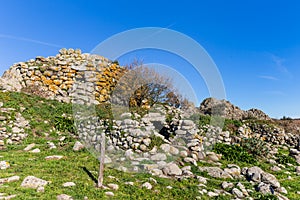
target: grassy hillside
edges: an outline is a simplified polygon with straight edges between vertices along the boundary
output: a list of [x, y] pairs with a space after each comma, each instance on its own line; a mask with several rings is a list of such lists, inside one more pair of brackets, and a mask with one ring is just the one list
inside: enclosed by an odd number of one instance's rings
[[[66, 104], [20, 93], [0, 92], [0, 100], [5, 108], [14, 108], [15, 110], [10, 113], [12, 121], [15, 117], [16, 113], [20, 112], [24, 118], [30, 121], [30, 128], [25, 130], [28, 135], [26, 139], [19, 144], [8, 145], [0, 150], [0, 159], [9, 162], [10, 168], [4, 170], [0, 170], [0, 179], [13, 176], [20, 176], [20, 180], [15, 182], [0, 184], [0, 193], [6, 193], [6, 195], [17, 195], [14, 199], [55, 199], [58, 194], [66, 194], [71, 196], [76, 199], [142, 199], [213, 199], [206, 194], [202, 195], [198, 192], [203, 188], [196, 179], [187, 179], [179, 180], [154, 177], [148, 174], [137, 174], [120, 172], [115, 169], [111, 169], [105, 168], [104, 186], [110, 183], [119, 184], [119, 189], [115, 191], [99, 189], [95, 187], [99, 162], [86, 149], [76, 152], [72, 150], [74, 144], [77, 139], [73, 129], [72, 112], [72, 108], [71, 104]], [[287, 197], [294, 200], [299, 199], [299, 194], [295, 193], [300, 190], [300, 177], [294, 173], [294, 168], [288, 166], [282, 171], [273, 173], [284, 187], [288, 190]], [[214, 189], [220, 189], [220, 185], [225, 181], [236, 183], [241, 182], [248, 188], [252, 188], [252, 184], [245, 180], [235, 180], [213, 179], [205, 173], [199, 171], [197, 167], [192, 166], [193, 173], [208, 178], [208, 182], [205, 188], [208, 191], [214, 191]], [[45, 187], [45, 192], [38, 192], [34, 189], [27, 189], [20, 187], [22, 180], [30, 175], [52, 182]], [[229, 160], [223, 159], [219, 161], [224, 166], [231, 163], [239, 165], [241, 167], [254, 165], [236, 160]], [[34, 148], [40, 149], [40, 153], [25, 152], [23, 149], [28, 145], [33, 143], [37, 144]], [[254, 163], [267, 172], [271, 172], [272, 164], [268, 164], [261, 161]], [[254, 191], [251, 196], [257, 199], [273, 199], [275, 196], [264, 196]], [[59, 160], [46, 160], [45, 156], [60, 155], [64, 157]], [[77, 185], [73, 187], [63, 187], [62, 183], [73, 181]], [[150, 191], [142, 186], [145, 182], [149, 182], [153, 187]], [[214, 199], [231, 199], [234, 197], [227, 195], [216, 197]], [[211, 164], [199, 161], [198, 166], [211, 166]], [[53, 142], [57, 148], [53, 149], [49, 149], [49, 142]], [[104, 194], [108, 191], [114, 192], [114, 197], [110, 197]], [[283, 156], [288, 154], [287, 150], [279, 149]], [[6, 127], [8, 131], [12, 127]], [[290, 175], [291, 180], [287, 179]]]

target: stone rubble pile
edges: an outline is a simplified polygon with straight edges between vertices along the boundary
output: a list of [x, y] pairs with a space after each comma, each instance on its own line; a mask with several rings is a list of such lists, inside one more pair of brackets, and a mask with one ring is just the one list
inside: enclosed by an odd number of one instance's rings
[[15, 109], [11, 108], [7, 108], [3, 107], [3, 103], [1, 101], [0, 103], [0, 149], [6, 144], [12, 144], [19, 143], [24, 139], [27, 137], [27, 132], [26, 134], [25, 130], [30, 128], [29, 121], [24, 118], [21, 113], [17, 112], [16, 111]]

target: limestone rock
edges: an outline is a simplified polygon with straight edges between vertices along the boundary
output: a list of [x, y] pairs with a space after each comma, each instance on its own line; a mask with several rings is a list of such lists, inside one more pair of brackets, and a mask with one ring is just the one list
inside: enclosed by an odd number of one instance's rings
[[72, 196], [64, 194], [61, 194], [57, 196], [57, 200], [73, 200]]
[[21, 187], [27, 188], [31, 188], [36, 189], [40, 186], [44, 186], [48, 184], [48, 182], [39, 178], [32, 176], [27, 176], [23, 181], [21, 184]]
[[178, 176], [182, 175], [182, 170], [174, 163], [170, 163], [172, 164], [168, 164], [166, 167], [162, 168], [164, 169], [162, 170], [165, 175], [174, 176]]

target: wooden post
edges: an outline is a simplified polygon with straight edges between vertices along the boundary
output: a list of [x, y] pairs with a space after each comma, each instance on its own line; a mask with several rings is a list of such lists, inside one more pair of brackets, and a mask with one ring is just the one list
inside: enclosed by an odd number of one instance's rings
[[100, 162], [99, 167], [98, 182], [97, 186], [98, 188], [102, 188], [103, 186], [103, 181], [104, 169], [105, 153], [105, 133], [103, 130], [101, 134], [100, 149], [100, 156], [99, 160]]

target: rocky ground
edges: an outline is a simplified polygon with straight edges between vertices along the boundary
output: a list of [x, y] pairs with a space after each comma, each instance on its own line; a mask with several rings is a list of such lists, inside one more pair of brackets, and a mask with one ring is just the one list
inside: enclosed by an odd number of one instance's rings
[[[299, 137], [297, 133], [297, 128], [286, 131], [282, 125], [274, 120], [264, 121], [256, 119], [225, 119], [223, 127], [218, 127], [211, 121], [211, 117], [195, 113], [189, 116], [181, 110], [166, 106], [160, 106], [143, 116], [137, 114], [125, 113], [108, 122], [102, 119], [106, 112], [105, 107], [100, 107], [101, 113], [97, 121], [93, 118], [83, 119], [81, 115], [73, 115], [72, 105], [25, 94], [20, 93], [0, 92], [0, 122], [1, 126], [0, 137], [0, 146], [1, 150], [0, 159], [0, 199], [118, 199], [263, 199], [300, 199], [300, 160]], [[105, 189], [99, 189], [95, 188], [99, 164], [97, 160], [103, 131], [105, 132], [106, 146], [106, 164], [104, 181]]]

